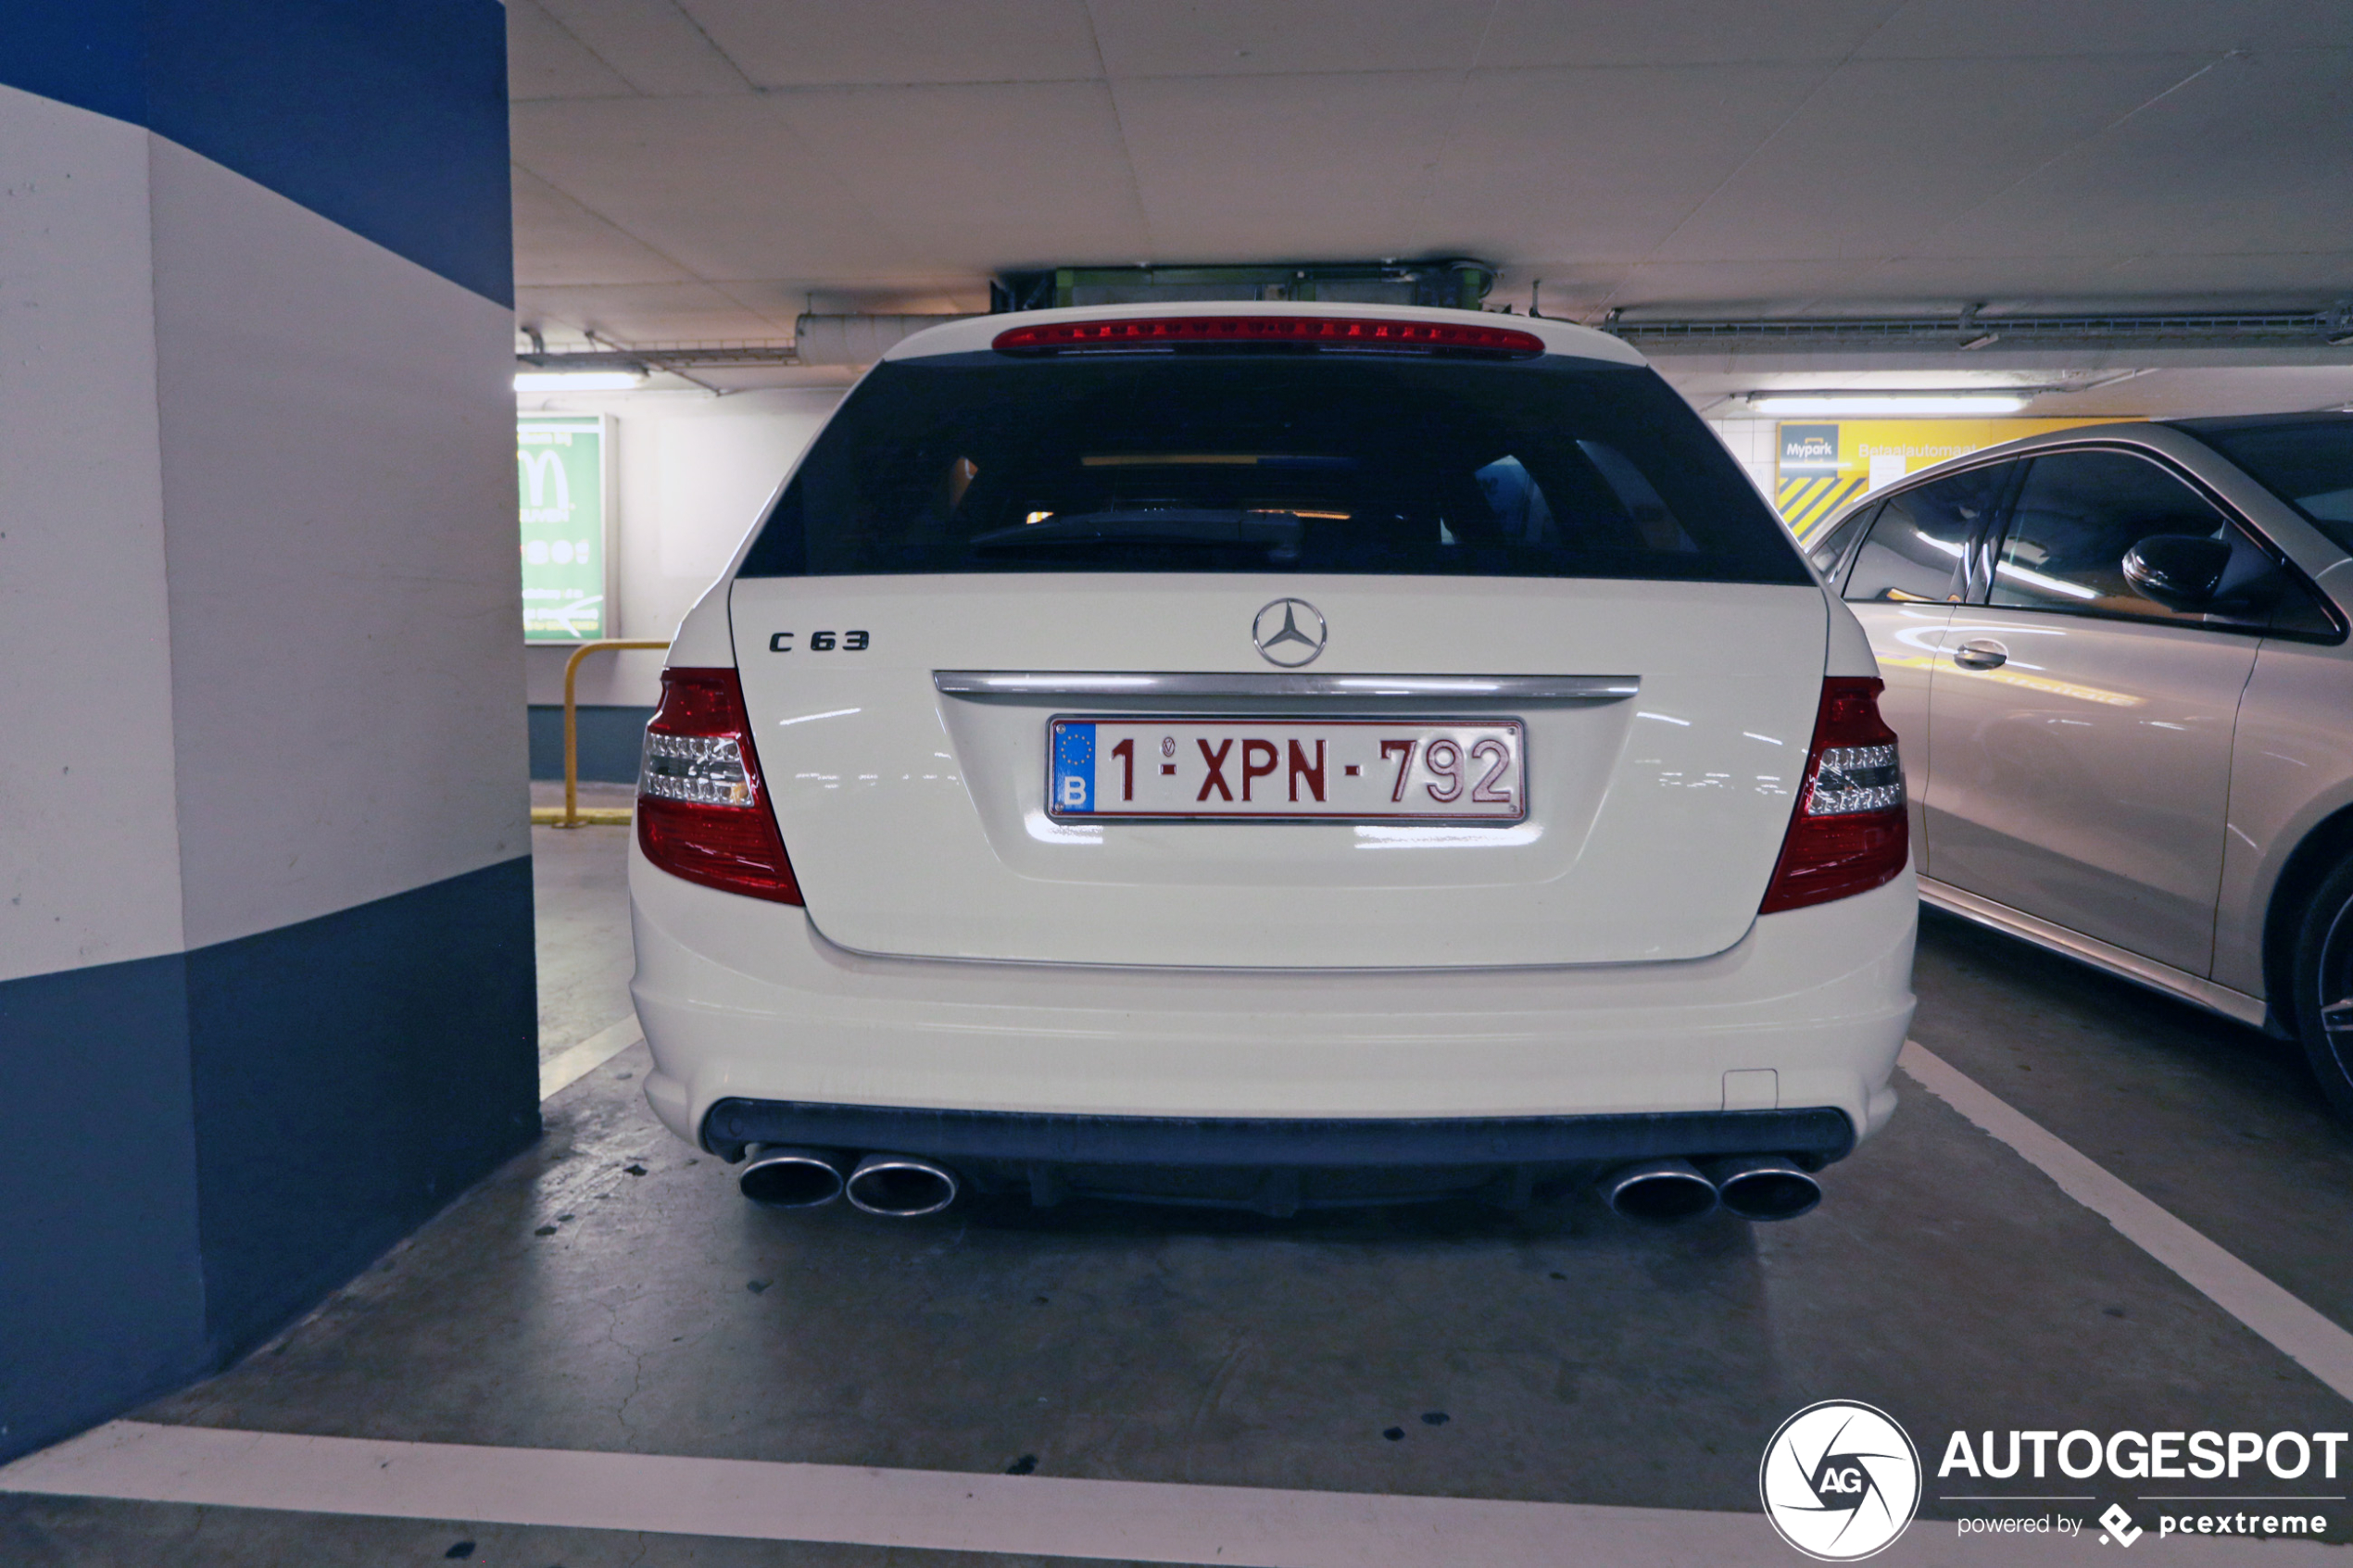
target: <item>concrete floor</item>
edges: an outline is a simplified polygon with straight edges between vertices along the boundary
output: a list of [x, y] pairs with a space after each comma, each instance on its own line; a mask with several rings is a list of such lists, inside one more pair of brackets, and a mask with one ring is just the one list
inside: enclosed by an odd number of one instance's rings
[[[1634, 1230], [1587, 1199], [1516, 1217], [1464, 1205], [1278, 1221], [1111, 1207], [962, 1209], [930, 1221], [876, 1222], [842, 1207], [788, 1215], [744, 1204], [725, 1167], [669, 1137], [641, 1102], [642, 1044], [552, 1098], [544, 1139], [276, 1342], [233, 1370], [140, 1412], [145, 1421], [274, 1432], [925, 1469], [1571, 1502], [1754, 1512], [1762, 1445], [1786, 1415], [1820, 1398], [1862, 1399], [1894, 1412], [1928, 1454], [1955, 1428], [2344, 1430], [2347, 1403], [1908, 1078], [1894, 1125], [1827, 1175], [1824, 1206], [1795, 1223]], [[1943, 917], [1928, 916], [1919, 962], [1919, 1041], [2335, 1322], [2353, 1329], [2353, 1134], [2329, 1120], [2297, 1055], [2286, 1046]], [[9, 1564], [377, 1564], [466, 1558], [497, 1565], [1015, 1563], [1010, 1556], [272, 1513], [157, 1503], [0, 1497], [0, 1561]], [[544, 1017], [553, 1051], [624, 1016], [628, 943], [620, 872], [625, 829], [536, 830]], [[1958, 1517], [1931, 1477], [1923, 1519]], [[2341, 1540], [2353, 1510], [2328, 1508]]]
[[[609, 827], [533, 828], [541, 1058], [545, 1060], [632, 1014], [627, 985], [634, 965], [626, 896], [618, 860], [625, 848], [627, 829]], [[628, 807], [634, 797], [634, 785], [583, 782], [577, 788], [581, 807]], [[564, 798], [561, 782], [535, 781], [531, 789], [534, 808], [561, 808]]]

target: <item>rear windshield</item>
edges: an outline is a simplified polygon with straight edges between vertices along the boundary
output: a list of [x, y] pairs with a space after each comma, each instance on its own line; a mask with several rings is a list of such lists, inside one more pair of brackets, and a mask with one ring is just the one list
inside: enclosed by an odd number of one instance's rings
[[2263, 424], [2234, 421], [2191, 425], [2200, 436], [2314, 523], [2338, 546], [2353, 553], [2353, 420], [2327, 420]]
[[1629, 578], [1785, 583], [1811, 583], [1786, 534], [1717, 439], [1653, 371], [1584, 361], [1496, 362], [1230, 351], [1025, 360], [987, 352], [880, 364], [827, 425], [764, 525], [740, 572], [748, 576], [1056, 571], [1289, 572]]

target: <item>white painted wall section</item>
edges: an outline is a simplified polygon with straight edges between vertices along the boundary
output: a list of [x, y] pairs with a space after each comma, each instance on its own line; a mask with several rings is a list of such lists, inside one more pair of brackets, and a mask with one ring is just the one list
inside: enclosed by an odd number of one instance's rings
[[0, 746], [0, 980], [168, 953], [182, 947], [160, 470], [157, 465], [150, 247], [123, 240], [148, 232], [148, 133], [135, 126], [0, 85], [0, 138], [10, 169], [0, 188], [0, 449], [9, 456], [0, 492], [0, 665], [7, 744]]
[[416, 888], [528, 852], [514, 485], [510, 428], [510, 312], [195, 153], [152, 138], [157, 366], [183, 864], [186, 945], [194, 947], [275, 928]]
[[12, 671], [0, 766], [0, 980], [155, 956], [271, 930], [438, 882], [528, 851], [509, 380], [510, 312], [202, 157], [125, 122], [0, 86], [0, 144], [9, 148], [11, 181], [0, 190], [0, 363], [54, 367], [37, 382], [0, 375], [0, 445], [11, 458], [0, 497], [0, 660]]

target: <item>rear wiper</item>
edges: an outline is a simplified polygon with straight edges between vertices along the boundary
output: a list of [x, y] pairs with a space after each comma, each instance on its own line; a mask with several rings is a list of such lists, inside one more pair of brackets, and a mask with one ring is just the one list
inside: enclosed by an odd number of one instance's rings
[[975, 535], [967, 542], [975, 550], [1002, 550], [1102, 542], [1203, 546], [1261, 546], [1276, 559], [1296, 556], [1305, 525], [1291, 512], [1239, 508], [1147, 508], [1062, 514], [1032, 522]]

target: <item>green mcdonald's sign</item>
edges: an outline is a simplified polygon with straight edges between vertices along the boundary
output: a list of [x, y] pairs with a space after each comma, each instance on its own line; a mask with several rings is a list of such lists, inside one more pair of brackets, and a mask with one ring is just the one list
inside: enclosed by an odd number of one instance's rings
[[611, 433], [605, 416], [519, 416], [517, 449], [523, 631], [527, 642], [582, 642], [613, 635], [610, 579], [608, 470]]

